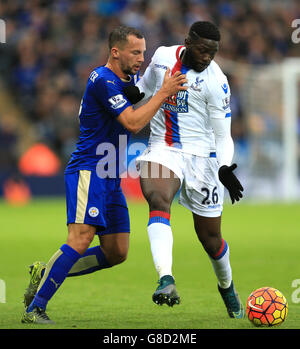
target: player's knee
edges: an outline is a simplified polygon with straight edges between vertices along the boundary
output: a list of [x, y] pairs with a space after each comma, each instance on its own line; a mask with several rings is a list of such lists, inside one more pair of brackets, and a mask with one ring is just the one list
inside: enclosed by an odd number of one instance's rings
[[79, 253], [82, 254], [85, 252], [90, 245], [94, 237], [95, 232], [91, 229], [75, 229], [69, 231], [68, 239], [67, 240], [67, 244], [70, 246]]
[[171, 203], [172, 199], [166, 194], [154, 191], [148, 197], [148, 201], [147, 199], [150, 209], [150, 211], [158, 210], [160, 211], [169, 212], [170, 210]]
[[84, 254], [84, 253], [88, 248], [89, 247], [92, 240], [86, 236], [80, 236], [73, 239], [71, 240], [69, 244], [70, 246], [80, 254]]
[[93, 239], [93, 236], [90, 234], [82, 234], [78, 240], [78, 243], [83, 254], [87, 249], [88, 249]]

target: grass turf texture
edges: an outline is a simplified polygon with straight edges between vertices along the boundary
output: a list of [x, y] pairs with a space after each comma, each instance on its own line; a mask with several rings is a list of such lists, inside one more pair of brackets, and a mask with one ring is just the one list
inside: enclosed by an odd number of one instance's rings
[[[217, 283], [209, 259], [198, 241], [194, 232], [191, 213], [176, 203], [172, 206], [171, 221], [174, 237], [174, 257], [173, 270], [176, 280], [177, 288], [182, 300], [181, 304], [172, 308], [155, 305], [150, 298], [157, 285], [157, 275], [154, 269], [146, 229], [148, 218], [148, 209], [146, 205], [129, 202], [131, 222], [131, 242], [127, 261], [121, 265], [85, 276], [68, 278], [50, 302], [47, 309], [50, 318], [56, 322], [55, 326], [30, 325], [21, 323], [23, 293], [29, 282], [28, 265], [37, 260], [48, 261], [52, 255], [66, 240], [65, 212], [65, 203], [63, 199], [50, 199], [48, 200], [35, 200], [25, 207], [12, 207], [0, 201], [1, 223], [0, 266], [0, 278], [6, 282], [6, 303], [0, 303], [0, 329], [37, 328], [55, 328], [144, 329], [246, 329], [255, 327], [247, 320], [234, 320], [229, 318], [217, 289]], [[292, 280], [300, 278], [299, 265], [299, 248], [300, 244], [299, 219], [300, 205], [253, 205], [244, 203], [233, 206], [224, 205], [222, 233], [230, 247], [234, 282], [244, 305], [249, 295], [254, 289], [264, 286], [276, 287], [285, 295], [289, 303], [289, 311], [287, 319], [278, 329], [300, 328], [300, 304], [292, 303]], [[93, 244], [98, 242], [99, 238], [95, 237]]]

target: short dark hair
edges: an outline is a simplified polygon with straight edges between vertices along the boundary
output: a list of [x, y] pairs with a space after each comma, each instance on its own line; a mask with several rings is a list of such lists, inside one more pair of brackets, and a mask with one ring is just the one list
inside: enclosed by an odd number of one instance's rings
[[203, 38], [212, 40], [216, 41], [220, 41], [221, 37], [220, 32], [217, 26], [214, 24], [210, 22], [206, 21], [199, 21], [194, 23], [193, 23], [189, 31], [189, 36], [191, 40], [196, 40], [200, 38]]
[[116, 44], [123, 45], [128, 41], [128, 37], [129, 35], [133, 35], [140, 39], [144, 38], [144, 37], [140, 30], [136, 28], [122, 25], [120, 26], [115, 28], [109, 35], [108, 42], [109, 46], [109, 50], [110, 49], [116, 45]]

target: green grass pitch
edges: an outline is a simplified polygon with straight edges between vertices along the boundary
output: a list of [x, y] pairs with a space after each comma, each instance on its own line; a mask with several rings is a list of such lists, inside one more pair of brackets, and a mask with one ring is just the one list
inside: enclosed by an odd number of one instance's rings
[[[173, 260], [173, 269], [178, 291], [182, 299], [182, 303], [172, 308], [155, 305], [150, 298], [156, 287], [158, 278], [154, 269], [146, 229], [148, 218], [148, 210], [145, 204], [129, 202], [131, 222], [131, 242], [127, 261], [121, 265], [85, 276], [68, 278], [50, 302], [47, 309], [49, 315], [56, 323], [52, 328], [141, 329], [241, 329], [254, 328], [248, 320], [235, 320], [229, 318], [217, 290], [217, 282], [209, 260], [194, 233], [191, 213], [176, 203], [172, 206], [171, 221], [174, 237]], [[299, 259], [300, 253], [300, 229], [299, 220], [300, 204], [288, 205], [271, 204], [267, 205], [256, 205], [244, 202], [233, 206], [225, 205], [223, 213], [222, 233], [230, 247], [234, 283], [245, 306], [248, 295], [255, 289], [264, 286], [277, 287], [286, 297], [290, 306], [287, 319], [279, 328], [300, 328], [300, 304], [291, 296], [297, 291], [292, 285], [293, 280], [300, 279]], [[6, 303], [0, 303], [0, 329], [35, 328], [45, 327], [21, 324], [20, 320], [23, 309], [23, 293], [29, 281], [28, 265], [38, 259], [47, 262], [52, 255], [65, 241], [66, 235], [64, 199], [34, 200], [26, 207], [12, 207], [0, 201], [1, 230], [0, 249], [0, 279], [4, 280], [6, 287]], [[99, 242], [97, 236], [92, 244]]]

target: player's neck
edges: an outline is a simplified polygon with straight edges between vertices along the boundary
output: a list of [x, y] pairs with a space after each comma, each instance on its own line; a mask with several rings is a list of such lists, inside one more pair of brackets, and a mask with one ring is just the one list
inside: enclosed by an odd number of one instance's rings
[[119, 65], [115, 63], [110, 60], [109, 59], [105, 66], [106, 67], [115, 73], [120, 79], [124, 81], [128, 81], [130, 80], [130, 76], [122, 71]]
[[187, 66], [191, 65], [190, 64], [190, 58], [188, 54], [187, 55], [187, 50], [185, 49], [183, 50], [182, 51], [180, 55], [180, 59], [182, 63], [183, 64]]

